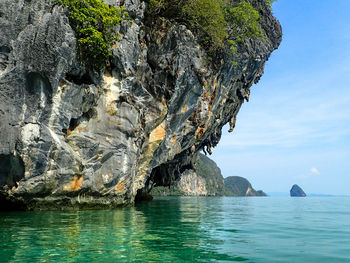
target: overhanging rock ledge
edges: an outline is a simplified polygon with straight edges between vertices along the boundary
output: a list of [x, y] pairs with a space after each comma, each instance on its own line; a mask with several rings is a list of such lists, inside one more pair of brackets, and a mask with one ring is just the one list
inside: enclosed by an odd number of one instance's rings
[[[146, 192], [154, 185], [169, 185], [187, 169], [191, 169], [193, 154], [203, 149], [210, 153], [220, 140], [222, 127], [229, 122], [233, 130], [237, 114], [244, 100], [249, 100], [250, 88], [262, 75], [265, 63], [273, 50], [279, 46], [281, 39], [281, 27], [264, 1], [250, 0], [253, 6], [260, 5], [261, 24], [268, 38], [259, 40], [248, 40], [240, 46], [235, 57], [236, 64], [224, 56], [220, 64], [208, 63], [209, 58], [194, 34], [183, 25], [161, 18], [154, 19], [151, 24], [144, 21], [146, 3], [139, 0], [124, 0], [123, 4], [133, 20], [121, 22], [120, 31], [122, 36], [112, 50], [113, 56], [105, 71], [98, 73], [82, 66], [77, 59], [75, 35], [70, 25], [66, 10], [52, 1], [34, 0], [0, 0], [0, 197], [1, 206], [22, 209], [101, 208], [132, 204], [137, 193]], [[120, 5], [118, 0], [108, 0], [110, 4]]]

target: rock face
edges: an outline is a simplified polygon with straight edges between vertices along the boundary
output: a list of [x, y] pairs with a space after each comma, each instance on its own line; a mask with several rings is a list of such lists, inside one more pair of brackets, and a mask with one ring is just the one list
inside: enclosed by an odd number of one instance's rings
[[195, 161], [195, 165], [194, 166], [197, 174], [204, 179], [206, 183], [206, 187], [208, 194], [208, 195], [212, 196], [221, 195], [225, 195], [225, 192], [224, 179], [221, 173], [220, 169], [215, 162], [206, 156], [200, 153], [194, 161]]
[[[144, 22], [146, 3], [140, 0], [126, 0], [122, 2], [133, 21], [123, 21], [120, 27], [121, 38], [111, 51], [113, 55], [107, 68], [102, 72], [95, 72], [79, 63], [76, 52], [76, 39], [67, 16], [67, 10], [49, 0], [0, 0], [0, 197], [1, 207], [30, 209], [96, 207], [112, 207], [134, 203], [136, 194], [149, 191], [155, 185], [169, 185], [191, 166], [194, 153], [204, 148], [210, 152], [220, 139], [222, 127], [230, 121], [232, 130], [236, 116], [244, 100], [248, 100], [251, 86], [258, 81], [263, 72], [264, 64], [273, 50], [277, 48], [281, 40], [281, 27], [264, 1], [251, 0], [252, 4], [260, 6], [261, 24], [268, 38], [259, 40], [248, 40], [239, 48], [235, 57], [236, 66], [228, 56], [220, 65], [208, 64], [208, 57], [195, 35], [183, 25], [161, 18], [155, 18], [148, 24]], [[109, 4], [119, 5], [119, 0], [108, 0]]]
[[205, 179], [192, 170], [186, 170], [181, 176], [177, 182], [176, 183], [177, 188], [184, 193], [183, 194], [183, 195], [196, 196], [204, 196], [208, 195], [208, 193]]
[[266, 194], [262, 191], [261, 190], [257, 191], [254, 189], [248, 180], [242, 177], [236, 176], [230, 176], [226, 178], [225, 179], [225, 183], [226, 193], [227, 195], [238, 196], [266, 196]]
[[290, 192], [290, 196], [293, 197], [306, 197], [306, 195], [304, 191], [296, 184], [294, 184], [291, 189]]
[[161, 186], [152, 188], [151, 194], [155, 196], [173, 195], [192, 196], [208, 196], [225, 195], [224, 179], [219, 168], [214, 161], [209, 158], [203, 154], [200, 153], [193, 157], [194, 167], [186, 169], [176, 181], [169, 187], [163, 187]]
[[155, 196], [160, 195], [203, 196], [267, 196], [262, 190], [256, 191], [247, 179], [237, 176], [231, 176], [224, 179], [219, 168], [213, 160], [200, 153], [194, 159], [195, 162], [194, 169], [188, 169], [183, 172], [180, 178], [174, 183], [172, 187], [156, 187], [152, 190], [151, 194]]

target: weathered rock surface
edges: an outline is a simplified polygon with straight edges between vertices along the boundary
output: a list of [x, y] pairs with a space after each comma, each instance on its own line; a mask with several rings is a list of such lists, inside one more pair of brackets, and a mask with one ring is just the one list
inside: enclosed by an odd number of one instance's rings
[[156, 187], [152, 190], [151, 194], [155, 196], [173, 195], [192, 196], [266, 196], [266, 194], [261, 190], [256, 191], [248, 180], [242, 177], [236, 176], [230, 176], [224, 179], [219, 168], [215, 162], [203, 154], [199, 153], [194, 159], [195, 162], [194, 169], [188, 169], [182, 173], [180, 178], [175, 181], [171, 187]]
[[293, 197], [306, 197], [306, 195], [304, 191], [303, 191], [301, 187], [300, 187], [296, 184], [294, 184], [291, 189], [290, 192], [290, 196]]
[[193, 169], [187, 169], [181, 174], [180, 178], [176, 180], [174, 184], [179, 192], [183, 192], [183, 195], [194, 196], [214, 196], [218, 195], [222, 196], [226, 194], [225, 193], [224, 179], [219, 168], [214, 161], [209, 158], [203, 154], [201, 153], [195, 155], [192, 161], [194, 165]]
[[[134, 22], [125, 21], [120, 25], [121, 38], [112, 50], [113, 56], [107, 69], [103, 72], [94, 72], [82, 66], [77, 59], [75, 37], [67, 16], [67, 10], [49, 0], [0, 0], [0, 194], [1, 207], [33, 209], [95, 207], [113, 207], [133, 203], [138, 192], [147, 191], [156, 185], [169, 185], [191, 166], [194, 153], [204, 148], [209, 152], [219, 142], [222, 128], [229, 121], [233, 130], [235, 118], [244, 100], [249, 98], [250, 88], [262, 76], [264, 64], [273, 50], [277, 48], [281, 40], [281, 28], [264, 1], [251, 0], [253, 5], [260, 4], [263, 29], [267, 36], [266, 40], [248, 40], [239, 49], [235, 58], [239, 66], [232, 65], [232, 58], [223, 59], [220, 66], [208, 63], [208, 56], [198, 43], [196, 36], [183, 25], [161, 18], [153, 19], [151, 24], [144, 24], [145, 2], [138, 0], [128, 0], [122, 1]], [[118, 0], [109, 0], [110, 4], [120, 5]]]
[[185, 194], [183, 195], [196, 196], [204, 196], [208, 195], [208, 193], [206, 185], [206, 180], [202, 177], [197, 175], [197, 173], [192, 170], [186, 170], [181, 176], [179, 179], [176, 183], [177, 188]]
[[215, 162], [203, 154], [199, 153], [195, 155], [192, 161], [194, 167], [188, 167], [175, 182], [174, 181], [170, 187], [157, 186], [152, 188], [151, 195], [156, 196], [165, 196], [169, 195], [172, 196], [176, 195], [187, 196], [207, 196], [224, 195], [224, 178], [223, 178], [220, 170], [217, 166]]

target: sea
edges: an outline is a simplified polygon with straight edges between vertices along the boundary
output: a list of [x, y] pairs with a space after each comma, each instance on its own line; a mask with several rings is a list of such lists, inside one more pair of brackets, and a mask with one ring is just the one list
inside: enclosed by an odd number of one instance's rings
[[0, 262], [294, 262], [315, 262], [319, 263], [350, 262], [350, 197], [310, 197], [302, 198], [280, 197], [160, 197], [150, 202], [140, 203], [135, 206], [109, 210], [57, 211], [12, 212], [0, 212]]

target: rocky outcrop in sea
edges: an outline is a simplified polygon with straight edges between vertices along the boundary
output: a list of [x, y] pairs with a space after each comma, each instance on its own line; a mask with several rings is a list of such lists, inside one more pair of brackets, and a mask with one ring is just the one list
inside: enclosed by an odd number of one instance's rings
[[272, 51], [278, 47], [281, 40], [281, 27], [264, 1], [250, 0], [253, 6], [259, 6], [262, 28], [266, 35], [264, 39], [247, 39], [237, 50], [234, 64], [230, 56], [223, 56], [220, 63], [211, 63], [207, 53], [199, 43], [197, 35], [182, 24], [162, 17], [153, 17], [145, 23], [146, 2], [139, 0], [108, 0], [108, 4], [123, 5], [131, 19], [122, 21], [119, 27], [121, 37], [111, 50], [112, 56], [104, 70], [98, 71], [81, 65], [76, 51], [77, 40], [69, 22], [67, 9], [50, 0], [0, 0], [0, 201], [2, 207], [30, 209], [47, 209], [113, 207], [133, 203], [137, 195], [150, 190], [154, 186], [166, 186], [177, 180], [186, 169], [191, 169], [193, 156], [202, 149], [210, 153], [220, 140], [222, 127], [229, 122], [233, 131], [237, 113], [244, 101], [249, 99], [250, 87], [260, 79], [266, 62]]
[[294, 184], [291, 189], [290, 192], [290, 196], [293, 197], [306, 197], [306, 195], [304, 191], [303, 191], [301, 187], [300, 187], [296, 184]]

